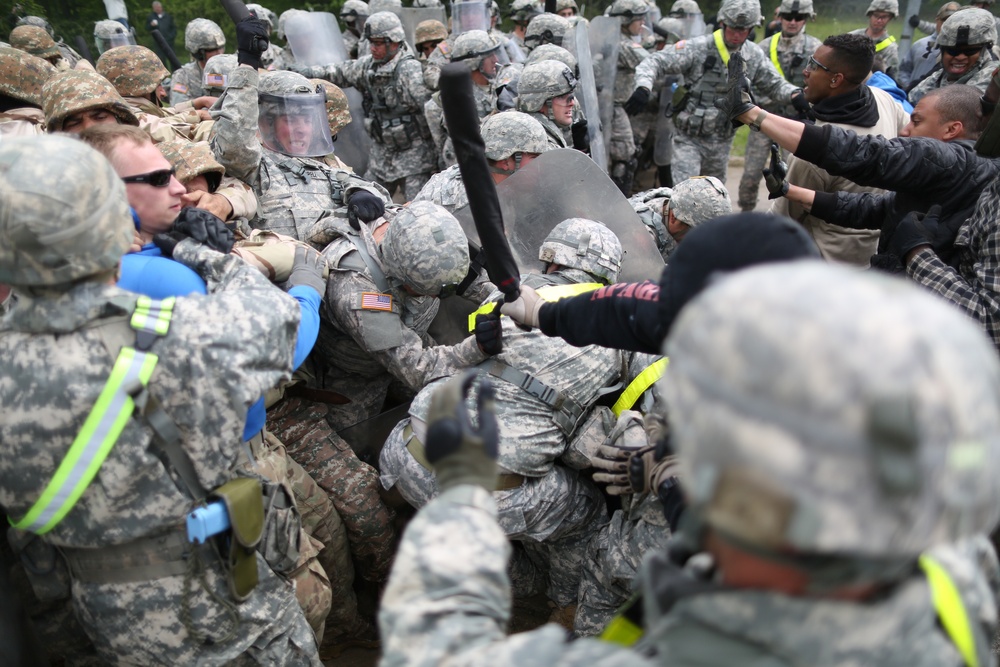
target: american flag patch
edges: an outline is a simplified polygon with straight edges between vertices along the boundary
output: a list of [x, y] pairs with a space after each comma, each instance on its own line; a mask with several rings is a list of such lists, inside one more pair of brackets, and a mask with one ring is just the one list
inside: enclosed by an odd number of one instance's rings
[[370, 292], [362, 292], [361, 309], [384, 311], [391, 312], [392, 308], [392, 295]]
[[181, 83], [175, 83], [173, 86], [173, 90], [180, 93], [187, 93], [188, 89], [187, 86]]
[[216, 73], [206, 73], [204, 76], [204, 85], [214, 87], [226, 87], [227, 84], [225, 75]]

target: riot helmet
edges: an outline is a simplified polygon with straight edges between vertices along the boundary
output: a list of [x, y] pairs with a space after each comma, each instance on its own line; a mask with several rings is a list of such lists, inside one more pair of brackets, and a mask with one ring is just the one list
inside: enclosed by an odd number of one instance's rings
[[506, 52], [500, 39], [484, 31], [472, 30], [461, 34], [456, 38], [451, 51], [451, 62], [465, 62], [471, 71], [477, 71], [488, 80], [492, 81], [501, 66], [509, 63]]
[[621, 267], [623, 252], [619, 239], [612, 231], [600, 222], [582, 218], [569, 218], [557, 224], [548, 235], [540, 247], [539, 259], [546, 264], [553, 263], [566, 267], [582, 270], [606, 285], [616, 281]]
[[468, 273], [469, 265], [468, 241], [457, 219], [441, 206], [428, 201], [413, 202], [401, 209], [389, 224], [380, 246], [383, 267], [386, 275], [400, 286], [408, 286], [420, 295], [439, 296], [451, 294]]
[[132, 45], [136, 44], [135, 38], [131, 31], [127, 30], [121, 23], [111, 20], [102, 20], [95, 23], [94, 34], [95, 45], [99, 55], [112, 48], [119, 46]]
[[332, 153], [334, 149], [328, 126], [325, 93], [300, 74], [288, 71], [278, 71], [262, 76], [259, 85], [259, 121], [258, 126], [261, 143], [270, 150], [294, 157], [321, 157]]
[[209, 19], [197, 18], [189, 22], [185, 29], [185, 48], [197, 62], [205, 62], [207, 53], [225, 48], [226, 41], [225, 36], [219, 25]]
[[527, 48], [532, 49], [544, 44], [554, 44], [561, 47], [566, 34], [571, 28], [570, 21], [556, 14], [543, 13], [531, 19], [525, 31], [524, 41]]

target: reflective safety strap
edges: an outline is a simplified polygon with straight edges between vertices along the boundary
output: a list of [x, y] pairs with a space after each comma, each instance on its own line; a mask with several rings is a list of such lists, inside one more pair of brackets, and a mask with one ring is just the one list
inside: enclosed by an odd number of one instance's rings
[[919, 563], [927, 578], [931, 591], [932, 600], [942, 625], [963, 658], [967, 667], [979, 667], [979, 663], [973, 634], [966, 609], [957, 587], [946, 569], [936, 560], [925, 554], [920, 556]]
[[58, 524], [75, 505], [95, 476], [135, 411], [135, 398], [150, 380], [158, 360], [157, 354], [139, 351], [150, 346], [139, 342], [140, 335], [147, 337], [149, 342], [167, 333], [175, 300], [171, 298], [161, 301], [139, 296], [130, 324], [137, 332], [137, 347], [122, 347], [115, 362], [111, 373], [95, 404], [67, 453], [39, 498], [21, 520], [11, 523], [15, 528], [41, 534], [47, 533]]
[[723, 30], [719, 29], [714, 32], [714, 41], [724, 65], [728, 66], [730, 55], [729, 51], [724, 41], [723, 34]]
[[641, 593], [635, 595], [620, 608], [617, 615], [610, 621], [599, 636], [600, 640], [626, 647], [633, 647], [644, 635], [643, 624], [643, 599]]
[[631, 382], [612, 407], [612, 410], [617, 417], [624, 411], [631, 408], [643, 393], [651, 387], [662, 375], [669, 362], [669, 358], [662, 358], [647, 367]]
[[[577, 283], [579, 284], [557, 285], [553, 285], [542, 287], [537, 290], [538, 294], [546, 301], [557, 301], [561, 299], [580, 295], [584, 293], [592, 292], [605, 286], [600, 283]], [[469, 315], [468, 322], [468, 329], [471, 333], [475, 328], [475, 319], [477, 315], [491, 313], [496, 307], [498, 302], [492, 301], [484, 304]]]
[[519, 370], [497, 359], [491, 359], [481, 363], [477, 367], [492, 376], [503, 380], [517, 386], [540, 401], [553, 410], [553, 421], [567, 437], [572, 434], [584, 411], [584, 407], [575, 400], [558, 390], [546, 384], [532, 375]]
[[781, 34], [779, 31], [772, 38], [770, 44], [770, 58], [778, 72], [783, 78], [787, 78], [784, 73], [779, 60], [778, 53], [778, 45]]
[[880, 52], [889, 46], [895, 43], [896, 41], [894, 37], [890, 35], [890, 36], [876, 44], [875, 49], [876, 52]]

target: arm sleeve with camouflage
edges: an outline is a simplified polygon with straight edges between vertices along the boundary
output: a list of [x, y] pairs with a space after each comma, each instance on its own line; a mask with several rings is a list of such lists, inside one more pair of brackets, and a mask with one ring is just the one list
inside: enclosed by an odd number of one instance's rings
[[400, 85], [401, 99], [404, 106], [416, 113], [423, 113], [424, 106], [429, 99], [431, 94], [424, 82], [423, 68], [416, 59], [408, 59], [399, 64], [398, 79]]
[[215, 119], [215, 136], [211, 143], [216, 158], [225, 168], [228, 175], [250, 184], [257, 180], [262, 153], [261, 145], [257, 136], [258, 126], [258, 89], [259, 73], [255, 68], [239, 66], [230, 75], [227, 89], [222, 98], [220, 110], [212, 112]]
[[224, 176], [215, 194], [223, 196], [230, 204], [233, 210], [230, 218], [253, 218], [256, 214], [258, 206], [257, 199], [252, 189], [240, 180], [228, 176]]
[[683, 41], [652, 54], [637, 65], [633, 90], [642, 87], [652, 90], [656, 81], [660, 80], [669, 74], [682, 74], [689, 69], [694, 61], [705, 57], [705, 50], [702, 46], [702, 40], [697, 39]]

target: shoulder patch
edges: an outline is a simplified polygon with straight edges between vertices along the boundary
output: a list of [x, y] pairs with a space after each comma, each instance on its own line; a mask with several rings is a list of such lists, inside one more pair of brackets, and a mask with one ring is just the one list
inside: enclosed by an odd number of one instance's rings
[[446, 41], [441, 41], [437, 47], [440, 52], [445, 55], [449, 55], [451, 47], [448, 45]]
[[392, 301], [393, 297], [391, 295], [374, 292], [363, 292], [361, 296], [361, 310], [370, 310], [392, 312]]
[[686, 40], [680, 40], [674, 44], [675, 48], [675, 50], [681, 50], [685, 48], [686, 42]]
[[187, 93], [188, 89], [186, 85], [178, 82], [174, 84], [172, 90], [181, 93]]

